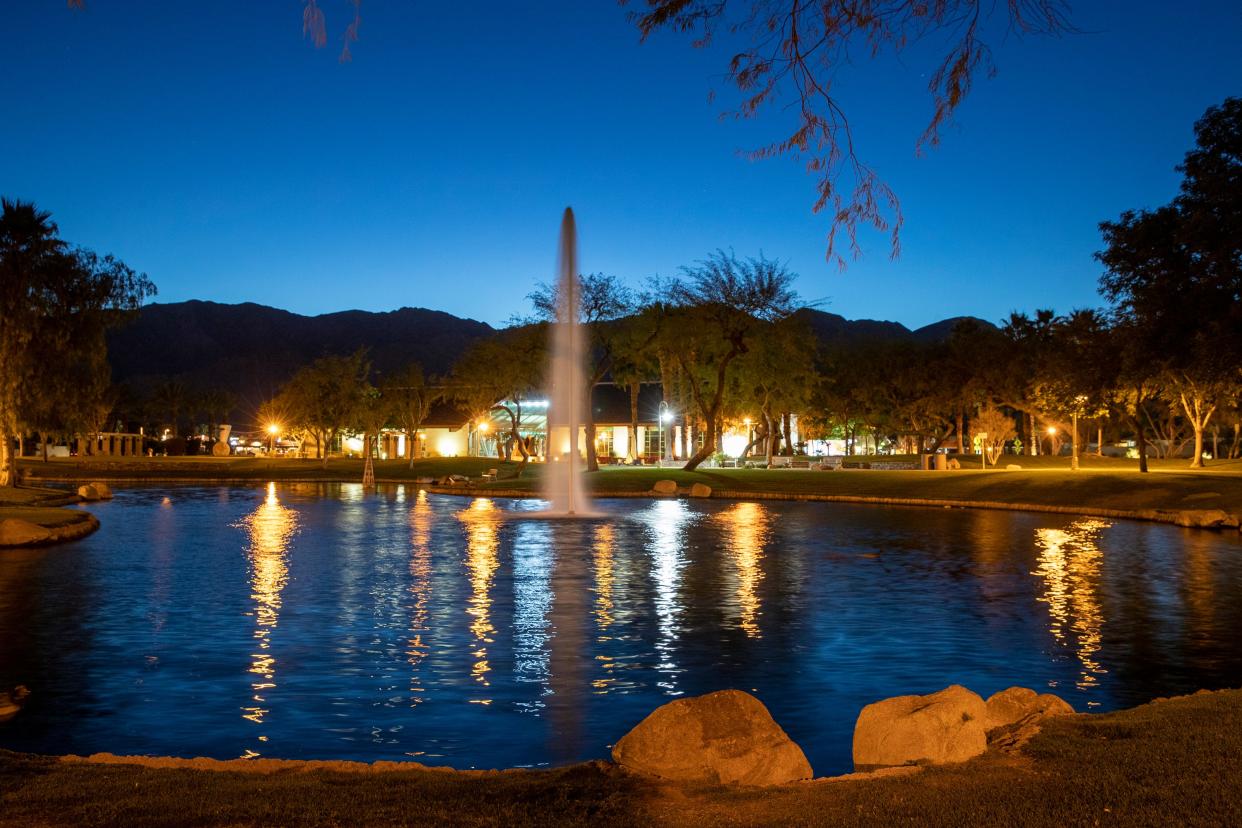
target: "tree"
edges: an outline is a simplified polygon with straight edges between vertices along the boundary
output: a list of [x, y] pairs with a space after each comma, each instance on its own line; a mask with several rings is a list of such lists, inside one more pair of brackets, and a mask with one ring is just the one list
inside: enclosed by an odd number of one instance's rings
[[860, 225], [890, 233], [892, 252], [897, 255], [902, 217], [897, 196], [856, 153], [850, 122], [834, 90], [835, 75], [854, 52], [875, 56], [887, 49], [899, 54], [915, 44], [943, 38], [946, 44], [936, 65], [925, 72], [933, 104], [931, 117], [916, 145], [918, 149], [939, 144], [940, 132], [969, 93], [976, 75], [995, 71], [986, 39], [992, 34], [1034, 33], [1056, 35], [1070, 30], [1064, 0], [1009, 0], [995, 5], [975, 0], [823, 0], [816, 3], [797, 0], [634, 0], [645, 9], [631, 14], [644, 39], [666, 27], [695, 35], [694, 46], [707, 47], [719, 30], [742, 40], [741, 49], [730, 59], [726, 79], [740, 96], [733, 116], [748, 119], [772, 104], [794, 110], [796, 127], [785, 137], [751, 152], [752, 159], [791, 155], [804, 160], [808, 171], [819, 178], [814, 211], [830, 210], [827, 257], [845, 265], [836, 245], [838, 232], [844, 232], [851, 252], [859, 254], [856, 232]]
[[816, 384], [817, 376], [815, 361], [817, 344], [808, 327], [796, 317], [787, 317], [762, 328], [748, 354], [740, 359], [736, 386], [738, 394], [734, 405], [745, 412], [757, 412], [756, 438], [743, 451], [744, 457], [756, 442], [762, 444], [767, 464], [771, 465], [781, 433], [780, 423], [784, 414], [792, 412], [802, 415], [807, 411], [812, 391]]
[[1242, 361], [1242, 98], [1229, 98], [1219, 107], [1211, 107], [1195, 125], [1196, 145], [1177, 169], [1184, 174], [1179, 195], [1168, 205], [1153, 210], [1125, 211], [1118, 220], [1100, 224], [1106, 247], [1095, 256], [1107, 269], [1100, 280], [1100, 292], [1112, 303], [1116, 317], [1131, 335], [1131, 348], [1151, 361], [1162, 377], [1168, 398], [1181, 408], [1194, 433], [1194, 456], [1191, 467], [1201, 467], [1205, 432], [1215, 412], [1242, 378], [1238, 368]]
[[387, 377], [381, 385], [381, 393], [389, 400], [393, 419], [407, 434], [407, 453], [411, 469], [416, 456], [415, 445], [418, 433], [429, 414], [432, 406], [442, 398], [443, 390], [427, 378], [420, 363], [412, 361], [397, 373]]
[[796, 308], [797, 297], [791, 286], [794, 276], [783, 264], [763, 257], [740, 259], [733, 254], [719, 250], [695, 266], [683, 268], [683, 276], [661, 290], [672, 299], [666, 310], [665, 336], [669, 350], [674, 353], [690, 381], [691, 396], [706, 426], [704, 443], [688, 460], [684, 470], [693, 470], [716, 451], [716, 439], [731, 368], [735, 360], [747, 353], [754, 338], [761, 328], [791, 315]]
[[[542, 386], [547, 368], [547, 327], [544, 323], [507, 328], [471, 347], [454, 366], [450, 393], [470, 411], [472, 418], [494, 410], [507, 414], [510, 424], [508, 442], [515, 446], [522, 458], [517, 475], [522, 475], [530, 458], [530, 452], [521, 433], [522, 401]], [[504, 458], [503, 443], [498, 439], [498, 449]]]
[[175, 379], [170, 378], [162, 381], [154, 388], [150, 399], [151, 415], [155, 417], [158, 422], [165, 423], [170, 427], [173, 438], [181, 436], [180, 424], [182, 411], [186, 408], [189, 402], [189, 392], [183, 383]]
[[995, 466], [1003, 450], [1005, 443], [1016, 436], [1013, 420], [994, 407], [988, 406], [979, 411], [972, 420], [972, 436], [974, 441], [978, 441], [985, 457], [985, 461]]
[[[50, 214], [31, 203], [1, 199], [0, 204], [0, 485], [15, 485], [11, 441], [22, 425], [32, 420], [78, 424], [90, 418], [107, 386], [105, 331], [137, 309], [156, 289], [145, 275], [136, 273], [117, 259], [70, 246], [60, 238]], [[71, 394], [65, 393], [70, 366], [77, 378]]]
[[279, 392], [276, 407], [287, 414], [292, 429], [308, 432], [316, 439], [317, 455], [326, 469], [328, 450], [342, 430], [355, 426], [359, 421], [365, 396], [371, 387], [368, 381], [371, 367], [364, 348], [349, 356], [325, 356], [300, 369]]

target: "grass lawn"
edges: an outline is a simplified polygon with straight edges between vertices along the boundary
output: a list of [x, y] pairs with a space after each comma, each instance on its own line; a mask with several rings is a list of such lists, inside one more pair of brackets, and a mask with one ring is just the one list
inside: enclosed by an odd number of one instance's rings
[[63, 490], [34, 487], [17, 488], [13, 487], [0, 487], [0, 507], [17, 506], [26, 506], [50, 499], [62, 499], [68, 494]]
[[1087, 826], [1242, 825], [1242, 691], [1227, 691], [1178, 699], [1111, 714], [1073, 717], [1052, 722], [1017, 756], [992, 753], [966, 764], [933, 768], [911, 776], [863, 781], [801, 783], [774, 789], [687, 787], [633, 776], [601, 762], [553, 770], [497, 773], [452, 773], [431, 770], [373, 771], [309, 770], [296, 766], [270, 773], [145, 768], [129, 765], [72, 763], [0, 751], [0, 825], [150, 826], [179, 825], [465, 825], [469, 826], [652, 825]]
[[88, 513], [77, 509], [66, 509], [50, 507], [26, 507], [22, 506], [10, 507], [0, 507], [0, 520], [13, 518], [25, 520], [49, 528], [75, 523], [88, 519]]
[[[1188, 470], [1185, 460], [1153, 461], [1151, 474], [1139, 475], [1132, 459], [1084, 457], [1081, 471], [1071, 472], [1065, 457], [1024, 458], [1021, 471], [966, 469], [950, 472], [856, 470], [820, 471], [785, 469], [705, 469], [694, 472], [650, 467], [607, 467], [585, 478], [595, 494], [647, 492], [660, 479], [673, 479], [683, 486], [702, 481], [719, 493], [730, 492], [995, 502], [1131, 510], [1158, 509], [1218, 509], [1242, 515], [1242, 461], [1216, 461], [1203, 470]], [[359, 481], [362, 473], [361, 460], [333, 459], [326, 466], [314, 460], [198, 457], [192, 458], [84, 458], [23, 461], [22, 470], [35, 480], [89, 481], [95, 477], [138, 482], [168, 481], [300, 480]], [[494, 483], [476, 482], [475, 491], [539, 492], [542, 466], [531, 463], [520, 478], [515, 478], [517, 465], [484, 458], [436, 458], [416, 461], [412, 469], [406, 461], [377, 461], [376, 474], [380, 480], [399, 481], [458, 473], [476, 479], [489, 469], [499, 469], [500, 479]]]

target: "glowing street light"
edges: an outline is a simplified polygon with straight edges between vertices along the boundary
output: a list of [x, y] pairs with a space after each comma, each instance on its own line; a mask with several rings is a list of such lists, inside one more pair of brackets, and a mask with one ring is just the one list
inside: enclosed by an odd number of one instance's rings
[[270, 423], [266, 429], [270, 436], [269, 451], [269, 455], [274, 455], [274, 444], [277, 436], [280, 431], [280, 426], [275, 423]]
[[659, 405], [660, 409], [659, 419], [661, 424], [664, 435], [664, 449], [662, 453], [662, 459], [667, 460], [672, 460], [672, 429], [671, 424], [674, 418], [674, 414], [669, 408], [666, 400], [661, 400]]

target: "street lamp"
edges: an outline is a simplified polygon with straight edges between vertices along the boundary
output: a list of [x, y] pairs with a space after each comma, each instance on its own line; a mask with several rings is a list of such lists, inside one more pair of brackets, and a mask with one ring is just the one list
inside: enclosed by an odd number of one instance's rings
[[1072, 454], [1071, 469], [1075, 471], [1079, 469], [1078, 425], [1078, 419], [1080, 411], [1086, 401], [1085, 395], [1078, 395], [1075, 399], [1075, 407], [1072, 413], [1073, 428], [1072, 443]]
[[269, 451], [269, 456], [274, 455], [274, 446], [277, 434], [279, 433], [280, 429], [279, 424], [272, 423], [267, 426], [267, 430], [270, 436]]
[[661, 425], [661, 430], [664, 436], [664, 444], [662, 454], [662, 459], [672, 461], [672, 433], [671, 424], [673, 420], [673, 414], [669, 409], [667, 402], [662, 399], [659, 404], [659, 418]]

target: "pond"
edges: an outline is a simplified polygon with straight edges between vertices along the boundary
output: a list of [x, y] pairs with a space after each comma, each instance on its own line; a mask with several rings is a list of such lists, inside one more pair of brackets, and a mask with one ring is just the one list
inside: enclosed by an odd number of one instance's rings
[[439, 496], [405, 486], [275, 485], [119, 490], [112, 502], [92, 505], [102, 530], [77, 544], [0, 555], [0, 689], [24, 683], [33, 693], [20, 714], [0, 727], [0, 748], [47, 753], [414, 760], [463, 768], [554, 765], [608, 756], [610, 745], [658, 705], [677, 697], [735, 687], [757, 694], [822, 775], [849, 771], [852, 728], [861, 706], [881, 698], [962, 684], [984, 695], [1017, 684], [1057, 693], [1081, 711], [1105, 711], [1195, 689], [1242, 685], [1242, 545], [1237, 536], [1149, 524], [1006, 512], [743, 501], [605, 500], [606, 522], [516, 519], [544, 503]]

